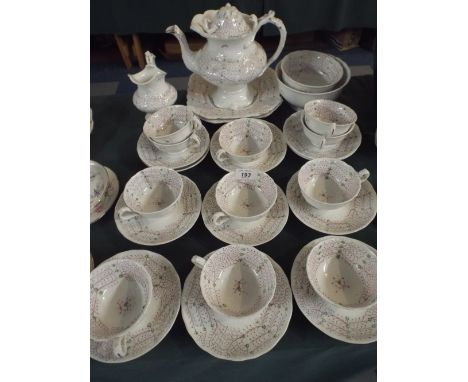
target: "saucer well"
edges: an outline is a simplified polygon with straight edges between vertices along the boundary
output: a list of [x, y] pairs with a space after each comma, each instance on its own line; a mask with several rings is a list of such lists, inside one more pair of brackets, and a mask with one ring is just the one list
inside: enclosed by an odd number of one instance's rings
[[277, 198], [275, 203], [266, 216], [257, 223], [252, 223], [242, 228], [232, 227], [227, 223], [221, 226], [216, 226], [212, 221], [212, 216], [221, 210], [216, 201], [215, 194], [217, 182], [208, 190], [204, 198], [202, 206], [202, 217], [205, 225], [212, 235], [220, 240], [229, 244], [244, 244], [254, 246], [260, 245], [270, 241], [280, 233], [286, 224], [289, 214], [288, 202], [284, 193], [278, 185], [277, 188]]
[[356, 152], [360, 145], [362, 140], [362, 136], [359, 128], [356, 123], [352, 132], [344, 139], [340, 143], [333, 145], [327, 145], [321, 148], [314, 146], [304, 132], [301, 118], [302, 112], [300, 111], [289, 116], [283, 125], [283, 133], [288, 145], [294, 153], [303, 158], [309, 160], [319, 158], [325, 158], [346, 159]]
[[164, 244], [175, 240], [188, 232], [194, 225], [200, 213], [201, 205], [201, 195], [195, 183], [183, 175], [183, 191], [180, 199], [175, 206], [174, 217], [169, 220], [165, 219], [163, 220], [138, 216], [123, 221], [119, 216], [118, 212], [125, 204], [122, 194], [115, 207], [114, 218], [117, 227], [120, 233], [127, 239], [138, 244], [151, 246]]
[[[197, 345], [203, 350], [215, 357], [233, 361], [242, 361], [259, 357], [272, 349], [279, 341], [285, 333], [289, 324], [292, 313], [292, 296], [287, 277], [279, 265], [270, 258], [272, 264], [276, 273], [276, 287], [274, 297], [267, 307], [255, 320], [243, 324], [236, 321], [235, 325], [231, 322], [220, 319], [206, 303], [202, 295], [200, 287], [200, 268], [194, 267], [185, 280], [182, 295], [182, 316], [187, 330]], [[204, 258], [206, 259], [211, 255], [209, 254]]]
[[367, 181], [362, 183], [360, 192], [356, 198], [349, 204], [334, 210], [320, 210], [309, 205], [302, 195], [298, 182], [298, 173], [295, 173], [291, 178], [288, 183], [286, 191], [287, 199], [292, 212], [305, 225], [317, 231], [328, 234], [337, 235], [347, 235], [358, 231], [369, 225], [375, 217], [377, 213], [377, 198], [376, 193], [372, 185]]
[[149, 167], [154, 166], [163, 166], [171, 168], [178, 171], [182, 171], [192, 167], [200, 162], [205, 158], [208, 152], [210, 140], [208, 131], [200, 122], [195, 131], [200, 140], [200, 146], [196, 147], [194, 145], [179, 153], [173, 153], [169, 154], [161, 151], [153, 145], [145, 135], [144, 133], [141, 134], [137, 143], [137, 151], [139, 156], [143, 163]]
[[[377, 338], [377, 305], [374, 305], [363, 311], [357, 314], [350, 315], [348, 311], [333, 305], [324, 300], [315, 292], [308, 279], [306, 271], [306, 265], [307, 257], [312, 248], [327, 237], [322, 237], [309, 243], [301, 249], [294, 261], [291, 272], [291, 285], [295, 300], [299, 308], [309, 321], [320, 330], [331, 337], [344, 342], [356, 344], [364, 344], [375, 342]], [[376, 253], [375, 249], [369, 246], [372, 251]]]
[[[266, 154], [265, 158], [251, 167], [260, 171], [267, 172], [279, 165], [286, 155], [287, 145], [281, 130], [270, 122], [264, 121], [270, 128], [273, 134], [273, 140]], [[240, 168], [246, 168], [245, 165], [241, 166], [228, 159], [223, 162], [219, 161], [216, 156], [216, 153], [221, 147], [219, 143], [219, 137], [220, 131], [219, 129], [213, 134], [210, 145], [210, 154], [216, 164], [224, 170], [230, 172]]]
[[152, 279], [153, 285], [153, 296], [147, 312], [140, 323], [128, 333], [127, 346], [128, 352], [125, 357], [118, 357], [114, 355], [112, 344], [112, 340], [101, 342], [90, 341], [91, 357], [98, 361], [108, 363], [118, 363], [127, 362], [139, 357], [151, 350], [158, 345], [171, 329], [179, 312], [181, 295], [181, 286], [178, 274], [170, 261], [161, 255], [147, 250], [130, 250], [118, 254], [107, 260], [116, 259], [128, 259], [136, 261], [145, 267]]
[[116, 174], [112, 170], [107, 167], [105, 167], [109, 177], [109, 183], [102, 200], [99, 206], [93, 210], [90, 214], [90, 222], [93, 223], [102, 218], [105, 214], [110, 208], [114, 202], [118, 194], [119, 190], [119, 183]]
[[282, 102], [282, 99], [279, 92], [279, 84], [273, 69], [268, 68], [263, 75], [253, 81], [250, 85], [254, 88], [256, 95], [252, 104], [245, 108], [237, 110], [219, 108], [215, 106], [210, 96], [215, 86], [206, 81], [200, 76], [194, 73], [190, 77], [188, 84], [187, 95], [187, 106], [203, 120], [213, 123], [224, 123], [236, 119], [250, 117], [262, 118], [267, 116], [274, 112]]

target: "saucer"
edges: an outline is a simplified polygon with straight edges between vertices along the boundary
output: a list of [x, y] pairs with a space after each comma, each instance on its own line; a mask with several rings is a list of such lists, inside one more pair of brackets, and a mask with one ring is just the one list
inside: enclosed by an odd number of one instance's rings
[[358, 231], [370, 224], [377, 214], [377, 198], [376, 193], [372, 185], [367, 181], [362, 183], [360, 192], [356, 198], [349, 204], [334, 210], [320, 210], [307, 203], [303, 197], [298, 182], [298, 173], [295, 173], [288, 183], [286, 191], [287, 199], [290, 207], [295, 216], [305, 225], [317, 231], [328, 234], [339, 235], [347, 235]]
[[[293, 293], [297, 304], [299, 308], [309, 321], [320, 330], [332, 338], [349, 343], [358, 344], [364, 344], [375, 342], [377, 338], [377, 305], [373, 305], [361, 313], [350, 315], [345, 309], [341, 309], [323, 300], [313, 289], [308, 279], [306, 271], [306, 263], [308, 254], [312, 248], [327, 237], [322, 237], [311, 242], [301, 249], [294, 261], [291, 272], [291, 284]], [[369, 246], [372, 251], [376, 253], [375, 249]]]
[[[227, 321], [220, 320], [206, 303], [202, 295], [200, 287], [200, 269], [194, 266], [185, 281], [182, 294], [182, 316], [187, 330], [193, 339], [200, 348], [215, 357], [232, 361], [242, 361], [259, 357], [272, 349], [279, 341], [286, 332], [292, 313], [292, 298], [291, 291], [286, 274], [277, 263], [270, 258], [276, 273], [276, 287], [274, 296], [271, 302], [255, 321], [242, 324], [237, 321], [235, 326]], [[211, 255], [209, 254], [204, 258], [206, 259]]]
[[121, 220], [118, 214], [119, 209], [126, 205], [121, 195], [115, 207], [114, 216], [115, 222], [120, 233], [127, 239], [135, 243], [143, 245], [161, 245], [175, 240], [188, 232], [194, 225], [200, 213], [201, 205], [201, 195], [195, 183], [183, 175], [183, 190], [182, 195], [176, 206], [175, 217], [168, 222], [162, 222], [158, 219], [147, 218], [139, 216], [125, 220]]
[[206, 156], [208, 152], [210, 139], [209, 134], [205, 127], [200, 123], [195, 132], [200, 139], [200, 146], [196, 148], [192, 146], [179, 153], [168, 153], [158, 150], [149, 140], [144, 133], [141, 134], [137, 143], [137, 151], [140, 158], [145, 165], [149, 167], [154, 166], [164, 166], [179, 171], [185, 170], [194, 166], [203, 160]]
[[105, 214], [110, 208], [114, 202], [118, 194], [119, 190], [119, 183], [116, 174], [111, 170], [107, 166], [105, 168], [109, 176], [109, 183], [99, 207], [94, 209], [94, 211], [90, 213], [90, 222], [93, 223], [102, 218]]
[[128, 259], [136, 261], [143, 265], [150, 274], [153, 282], [153, 295], [148, 312], [142, 319], [138, 326], [131, 329], [128, 335], [127, 346], [128, 352], [125, 357], [116, 357], [112, 349], [112, 340], [101, 342], [90, 341], [90, 348], [91, 358], [101, 362], [110, 363], [117, 363], [128, 362], [141, 356], [151, 350], [158, 345], [171, 329], [179, 312], [181, 293], [181, 287], [179, 277], [171, 262], [161, 255], [147, 250], [130, 250], [118, 254], [107, 260], [116, 259]]
[[211, 220], [214, 213], [221, 211], [217, 203], [215, 196], [216, 182], [208, 191], [204, 198], [202, 206], [202, 217], [205, 225], [212, 235], [220, 240], [229, 244], [244, 244], [254, 246], [260, 245], [270, 241], [280, 233], [286, 224], [289, 214], [288, 202], [284, 193], [278, 185], [277, 188], [277, 198], [275, 203], [266, 216], [257, 223], [252, 223], [242, 228], [233, 228], [226, 224], [222, 226], [216, 226]]
[[273, 113], [280, 105], [283, 102], [279, 92], [279, 84], [273, 69], [267, 68], [263, 75], [251, 82], [250, 85], [256, 90], [256, 95], [251, 105], [239, 110], [225, 109], [219, 108], [214, 105], [209, 95], [214, 90], [215, 86], [206, 81], [200, 76], [194, 73], [190, 77], [188, 84], [187, 95], [187, 106], [202, 119], [208, 122], [215, 123], [223, 123], [231, 121], [235, 119], [248, 117], [263, 118]]
[[260, 171], [267, 172], [279, 165], [286, 155], [287, 145], [281, 130], [270, 122], [264, 121], [270, 128], [273, 134], [273, 140], [264, 159], [252, 166], [240, 165], [235, 163], [230, 159], [228, 159], [223, 162], [219, 161], [216, 157], [216, 153], [221, 147], [219, 143], [219, 137], [220, 131], [219, 129], [213, 134], [210, 145], [210, 154], [216, 164], [224, 170], [230, 172], [240, 168], [253, 168]]
[[342, 160], [349, 157], [356, 152], [360, 145], [362, 140], [362, 136], [359, 128], [356, 123], [351, 133], [342, 141], [337, 144], [331, 145], [327, 145], [321, 148], [314, 146], [304, 132], [300, 116], [302, 112], [300, 111], [289, 116], [283, 125], [283, 133], [288, 145], [294, 153], [303, 158], [309, 160], [319, 158], [333, 158]]

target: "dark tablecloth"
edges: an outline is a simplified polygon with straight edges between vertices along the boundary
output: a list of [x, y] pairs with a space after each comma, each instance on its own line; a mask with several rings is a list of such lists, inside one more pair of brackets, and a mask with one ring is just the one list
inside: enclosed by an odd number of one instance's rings
[[[324, 381], [347, 380], [358, 375], [366, 375], [365, 380], [373, 379], [376, 374], [376, 344], [352, 345], [332, 339], [313, 326], [302, 314], [294, 302], [292, 318], [287, 332], [273, 350], [257, 359], [238, 363], [216, 359], [198, 348], [186, 330], [180, 313], [168, 335], [157, 347], [139, 359], [124, 364], [105, 364], [91, 360], [91, 381], [218, 381]], [[129, 96], [106, 96], [91, 98], [95, 126], [91, 139], [91, 158], [115, 171], [120, 183], [120, 192], [131, 175], [146, 167], [137, 156], [136, 143], [144, 122], [144, 114], [135, 109]], [[113, 207], [102, 219], [91, 225], [91, 251], [96, 265], [119, 252], [138, 248], [151, 250], [167, 257], [174, 265], [183, 283], [192, 266], [191, 257], [196, 254], [202, 256], [226, 244], [212, 236], [205, 227], [200, 216], [194, 227], [185, 235], [172, 243], [151, 247], [140, 246], [125, 239], [118, 231], [113, 221]], [[363, 134], [362, 144], [358, 151], [346, 161], [357, 169], [367, 168], [371, 174], [369, 180], [376, 190], [377, 173], [374, 137], [376, 126], [376, 115], [373, 76], [353, 77], [339, 100], [355, 109], [358, 115], [358, 123]], [[284, 270], [289, 278], [293, 260], [300, 249], [308, 242], [324, 235], [305, 226], [291, 212], [284, 230], [275, 239], [257, 248], [271, 256]], [[208, 155], [199, 165], [182, 173], [197, 183], [203, 197], [211, 185], [225, 174]], [[286, 157], [280, 165], [269, 173], [281, 188], [285, 191], [288, 180], [306, 161], [295, 154], [289, 148]], [[368, 227], [350, 236], [376, 247], [377, 218]], [[281, 128], [285, 120], [293, 111], [285, 101], [278, 110], [266, 119]], [[211, 135], [220, 126], [204, 123]], [[186, 97], [185, 93], [179, 95], [178, 103], [185, 104]]]

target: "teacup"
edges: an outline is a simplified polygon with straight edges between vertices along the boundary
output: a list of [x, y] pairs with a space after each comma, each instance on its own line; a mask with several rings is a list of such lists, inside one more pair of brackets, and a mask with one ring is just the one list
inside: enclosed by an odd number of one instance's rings
[[326, 136], [336, 136], [343, 135], [354, 127], [357, 120], [357, 114], [349, 107], [336, 101], [319, 99], [307, 102], [304, 106], [304, 122], [309, 129], [318, 134]]
[[182, 194], [183, 186], [183, 179], [181, 175], [174, 170], [165, 167], [153, 166], [140, 171], [133, 176], [126, 184], [123, 193], [123, 198], [126, 205], [119, 210], [118, 214], [121, 219], [126, 220], [139, 216], [150, 218], [160, 218], [172, 213]]
[[301, 121], [303, 128], [304, 133], [313, 145], [319, 148], [330, 145], [336, 145], [338, 144], [351, 134], [354, 129], [354, 124], [346, 133], [339, 135], [331, 135], [327, 136], [316, 133], [306, 126], [303, 118], [304, 114], [302, 113], [301, 117]]
[[332, 304], [348, 310], [358, 311], [368, 308], [376, 303], [377, 299], [377, 257], [363, 242], [345, 237], [330, 237], [315, 246], [307, 256], [306, 269], [309, 281], [314, 289], [321, 298]]
[[191, 135], [196, 123], [196, 118], [193, 112], [185, 106], [181, 105], [174, 105], [165, 107], [151, 114], [145, 122], [143, 128], [144, 133], [149, 140], [154, 143], [166, 144], [173, 144], [181, 142], [185, 140]]
[[275, 203], [277, 198], [277, 187], [273, 179], [265, 173], [257, 170], [242, 169], [238, 169], [225, 175], [218, 183], [216, 187], [215, 194], [216, 201], [221, 211], [214, 214], [212, 218], [213, 223], [219, 226], [228, 223], [232, 225], [245, 225], [246, 223], [255, 222], [266, 216]]
[[320, 158], [309, 161], [300, 168], [298, 176], [298, 181], [302, 195], [309, 204], [316, 208], [329, 210], [341, 207], [351, 202], [359, 193], [361, 189], [361, 184], [366, 181], [370, 174], [366, 168], [356, 173], [353, 167], [338, 159]]
[[90, 281], [90, 319], [91, 339], [98, 341], [105, 341], [112, 340], [114, 354], [119, 357], [124, 357], [127, 352], [126, 345], [127, 333], [138, 324], [147, 311], [152, 298], [153, 288], [151, 277], [144, 267], [138, 263], [128, 259], [105, 261], [91, 272]]
[[263, 310], [272, 300], [276, 289], [276, 273], [267, 255], [253, 247], [245, 245], [230, 245], [214, 251], [207, 260], [198, 256], [193, 256], [192, 261], [195, 265], [202, 269], [200, 277], [200, 286], [203, 297], [210, 308], [223, 317], [241, 319], [255, 316]]
[[172, 144], [164, 144], [156, 142], [151, 142], [154, 146], [163, 152], [170, 153], [178, 153], [182, 152], [190, 147], [195, 148], [200, 147], [201, 141], [199, 137], [195, 132], [195, 130], [193, 130], [192, 134], [186, 139], [181, 142]]
[[104, 166], [96, 162], [91, 160], [90, 163], [90, 208], [92, 212], [95, 209], [103, 199], [109, 184], [109, 177], [107, 171]]
[[273, 135], [269, 126], [264, 122], [258, 119], [250, 118], [242, 118], [230, 122], [224, 125], [220, 128], [219, 143], [221, 147], [216, 153], [216, 158], [221, 162], [229, 159], [241, 165], [254, 164], [261, 160], [266, 154], [273, 140]]

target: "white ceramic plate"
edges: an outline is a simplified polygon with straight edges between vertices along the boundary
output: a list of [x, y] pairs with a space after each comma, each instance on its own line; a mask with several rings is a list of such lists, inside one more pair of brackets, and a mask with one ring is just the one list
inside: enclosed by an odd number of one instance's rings
[[[286, 332], [292, 313], [292, 296], [287, 277], [279, 265], [270, 258], [276, 273], [276, 288], [274, 297], [266, 309], [262, 312], [257, 320], [243, 326], [237, 324], [235, 328], [227, 322], [222, 322], [213, 313], [204, 300], [200, 289], [200, 268], [194, 267], [185, 280], [182, 295], [182, 316], [187, 330], [198, 346], [203, 350], [215, 357], [233, 361], [242, 361], [259, 357], [272, 349], [279, 341]], [[210, 254], [204, 257], [208, 258]]]
[[105, 167], [109, 177], [109, 183], [104, 195], [102, 202], [99, 207], [94, 209], [90, 214], [90, 222], [93, 223], [102, 218], [111, 207], [115, 200], [118, 194], [119, 190], [119, 183], [116, 174], [112, 170], [107, 167]]
[[161, 255], [147, 250], [130, 250], [118, 254], [107, 260], [116, 259], [128, 259], [136, 261], [143, 265], [150, 274], [153, 282], [153, 295], [148, 312], [136, 328], [132, 329], [129, 333], [128, 337], [127, 346], [128, 352], [126, 356], [121, 358], [115, 356], [112, 347], [112, 341], [98, 342], [91, 340], [91, 358], [101, 362], [110, 363], [117, 363], [128, 362], [141, 356], [151, 350], [158, 345], [171, 329], [179, 312], [181, 296], [181, 286], [179, 277], [171, 262]]
[[200, 76], [194, 73], [190, 77], [187, 92], [187, 106], [202, 119], [212, 123], [224, 123], [236, 119], [249, 117], [262, 118], [271, 114], [283, 102], [279, 92], [279, 84], [275, 72], [269, 67], [262, 76], [252, 81], [251, 86], [255, 89], [257, 93], [252, 104], [245, 108], [238, 110], [224, 109], [216, 107], [211, 100], [210, 95], [215, 86], [206, 81]]
[[[266, 157], [262, 161], [251, 167], [259, 171], [268, 172], [279, 165], [285, 157], [287, 149], [287, 145], [281, 130], [270, 122], [264, 121], [270, 128], [273, 134], [273, 140], [267, 152]], [[221, 147], [219, 143], [219, 136], [220, 132], [219, 129], [213, 134], [210, 145], [210, 154], [216, 164], [224, 170], [230, 172], [240, 168], [244, 168], [228, 159], [222, 162], [216, 158], [216, 153]]]
[[301, 115], [301, 110], [291, 115], [285, 122], [283, 128], [283, 133], [288, 145], [294, 153], [303, 158], [309, 160], [319, 158], [333, 158], [343, 160], [355, 153], [361, 144], [362, 136], [358, 125], [356, 123], [352, 132], [338, 144], [334, 145], [327, 145], [322, 148], [319, 148], [313, 145], [303, 131], [303, 127], [300, 119]]
[[369, 225], [375, 217], [377, 213], [377, 199], [376, 192], [368, 180], [362, 183], [361, 189], [357, 197], [348, 205], [335, 210], [320, 210], [313, 207], [306, 202], [302, 195], [298, 182], [298, 173], [295, 173], [288, 183], [286, 193], [288, 202], [292, 212], [305, 225], [317, 231], [328, 234], [339, 235], [345, 235], [359, 231]]
[[277, 198], [275, 203], [268, 213], [265, 218], [255, 225], [250, 225], [244, 229], [231, 227], [227, 224], [221, 226], [217, 226], [212, 223], [212, 215], [221, 210], [216, 202], [215, 193], [217, 182], [207, 191], [202, 204], [202, 217], [205, 225], [210, 232], [218, 239], [229, 244], [244, 244], [254, 246], [260, 245], [270, 241], [278, 235], [283, 229], [286, 224], [289, 214], [288, 202], [284, 193], [278, 185], [277, 187]]
[[195, 183], [183, 175], [183, 190], [182, 195], [176, 206], [175, 217], [168, 223], [163, 224], [157, 219], [138, 216], [127, 220], [121, 220], [118, 214], [119, 209], [126, 205], [121, 195], [115, 207], [114, 218], [119, 232], [127, 239], [135, 243], [143, 245], [161, 245], [175, 240], [187, 233], [194, 225], [200, 213], [201, 207], [201, 195]]
[[[307, 257], [313, 247], [328, 237], [322, 237], [309, 243], [300, 250], [293, 264], [291, 272], [291, 284], [294, 297], [299, 308], [309, 321], [320, 330], [331, 337], [344, 342], [356, 344], [364, 344], [375, 342], [377, 338], [377, 304], [371, 307], [359, 314], [350, 316], [346, 310], [338, 308], [322, 299], [314, 290], [309, 282], [306, 271], [306, 265]], [[375, 249], [369, 246], [372, 251], [376, 253]]]

